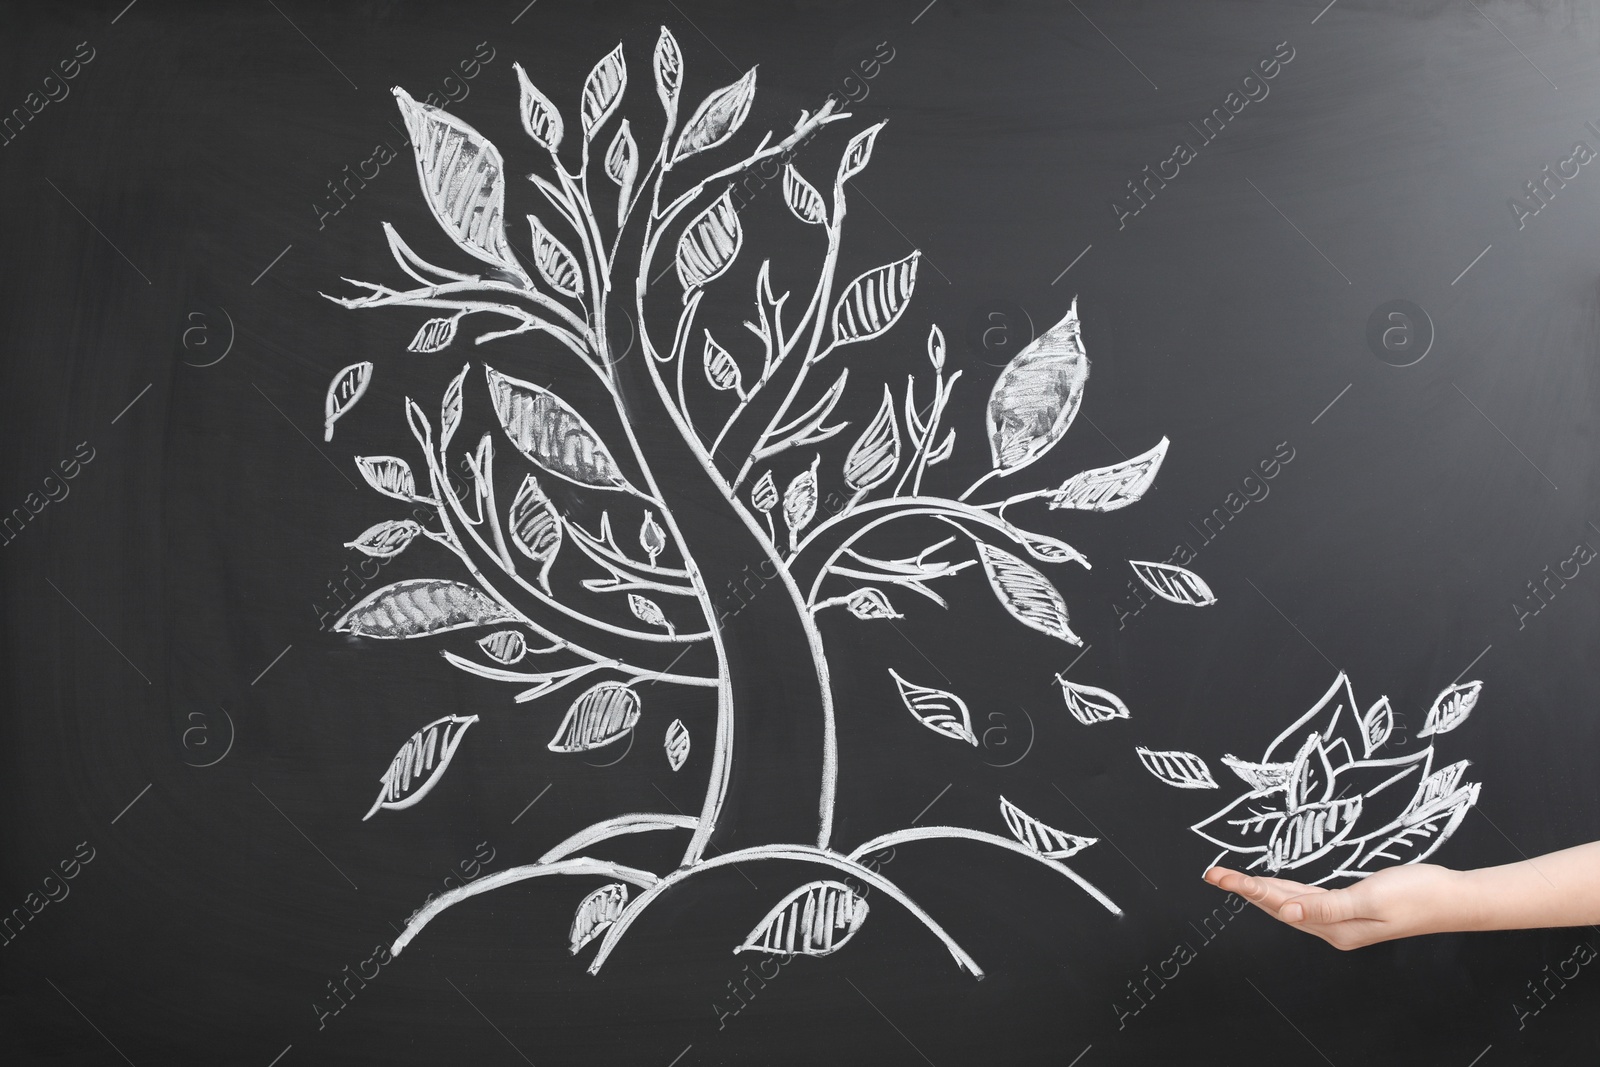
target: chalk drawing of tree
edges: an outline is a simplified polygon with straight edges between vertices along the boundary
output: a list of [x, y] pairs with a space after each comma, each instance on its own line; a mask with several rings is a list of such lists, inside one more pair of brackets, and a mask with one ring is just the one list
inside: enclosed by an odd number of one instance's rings
[[[587, 970], [596, 974], [649, 904], [702, 871], [761, 860], [803, 861], [830, 870], [777, 902], [737, 950], [825, 956], [843, 946], [867, 918], [866, 887], [914, 915], [972, 975], [980, 968], [935, 919], [863, 859], [892, 846], [959, 838], [1018, 853], [1052, 869], [1114, 915], [1118, 907], [1064, 862], [1095, 840], [1059, 830], [998, 797], [995, 829], [914, 826], [845, 848], [833, 836], [838, 747], [827, 647], [819, 622], [838, 634], [903, 617], [907, 600], [945, 605], [940, 579], [979, 566], [997, 600], [1017, 623], [1077, 646], [1064, 599], [1045, 570], [1090, 564], [1063, 540], [1016, 525], [1006, 513], [1026, 500], [1078, 511], [1108, 511], [1136, 502], [1156, 478], [1168, 441], [1126, 462], [1077, 474], [1059, 486], [995, 493], [1062, 439], [1077, 414], [1089, 372], [1076, 305], [1007, 364], [986, 400], [988, 472], [956, 495], [932, 487], [957, 442], [944, 417], [962, 373], [946, 371], [945, 336], [933, 325], [901, 397], [886, 387], [871, 420], [834, 421], [855, 356], [886, 360], [894, 350], [872, 343], [903, 318], [917, 282], [919, 256], [841, 273], [848, 181], [868, 166], [883, 123], [855, 132], [820, 191], [792, 162], [821, 129], [850, 118], [833, 99], [722, 167], [712, 163], [743, 129], [755, 95], [755, 71], [711, 93], [679, 123], [685, 64], [675, 37], [663, 27], [649, 65], [664, 118], [658, 145], [645, 155], [621, 109], [630, 73], [620, 44], [591, 70], [580, 94], [575, 128], [518, 67], [522, 127], [549, 160], [548, 175], [530, 174], [527, 262], [511, 250], [505, 204], [508, 183], [500, 150], [467, 124], [396, 89], [427, 207], [465, 257], [448, 268], [424, 260], [386, 223], [389, 248], [412, 288], [358, 282], [362, 296], [331, 298], [346, 308], [430, 308], [410, 350], [444, 352], [468, 317], [509, 323], [475, 341], [528, 333], [546, 347], [515, 367], [466, 364], [432, 412], [407, 399], [405, 413], [423, 465], [387, 455], [356, 458], [370, 487], [407, 505], [409, 516], [374, 525], [350, 545], [383, 559], [430, 540], [449, 552], [456, 577], [399, 580], [351, 607], [335, 628], [364, 639], [441, 639], [455, 668], [519, 686], [514, 701], [565, 710], [548, 748], [583, 754], [627, 737], [649, 719], [641, 685], [703, 687], [716, 695], [715, 734], [692, 738], [681, 721], [650, 725], [674, 771], [691, 758], [709, 759], [708, 785], [698, 814], [631, 813], [598, 821], [528, 864], [482, 877], [426, 904], [393, 944], [397, 954], [440, 912], [514, 882], [553, 875], [603, 883], [576, 907], [570, 949], [599, 941]], [[811, 292], [776, 291], [771, 260], [761, 260], [746, 321], [704, 322], [717, 282], [740, 256], [753, 263], [731, 185], [759, 166], [773, 177], [801, 235], [815, 234], [819, 256]], [[434, 787], [478, 716], [448, 716], [419, 729], [394, 757], [369, 816], [418, 803]], [[954, 745], [978, 743], [962, 697], [890, 671], [910, 729], [932, 729]], [[681, 863], [660, 874], [603, 859], [608, 840], [643, 832], [685, 835]], [[1165, 599], [1198, 607], [1215, 600], [1197, 575], [1169, 565], [1131, 561], [1140, 577]], [[1086, 725], [1129, 715], [1114, 694], [1060, 678], [1069, 712]], [[327, 395], [327, 434], [365, 392], [374, 368], [362, 362], [336, 375]], [[873, 554], [873, 534], [913, 520], [941, 531], [911, 555]], [[492, 410], [495, 431], [463, 449], [467, 477], [456, 480], [450, 451], [464, 412]], [[772, 579], [730, 618], [712, 598], [752, 572]], [[571, 520], [557, 501], [575, 494], [604, 503], [599, 522]], [[560, 393], [531, 379], [587, 379]], [[778, 456], [800, 473], [775, 476]], [[745, 760], [760, 773], [733, 775]]]

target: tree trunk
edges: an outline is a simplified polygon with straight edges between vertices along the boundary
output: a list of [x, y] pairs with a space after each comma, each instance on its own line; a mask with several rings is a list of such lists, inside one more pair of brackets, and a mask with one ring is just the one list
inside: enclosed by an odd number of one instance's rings
[[[713, 770], [702, 819], [715, 819], [714, 832], [697, 835], [696, 843], [707, 843], [711, 853], [772, 843], [824, 844], [831, 829], [835, 740], [825, 661], [815, 625], [773, 546], [748, 510], [730, 498], [703, 447], [678, 430], [674, 407], [658, 375], [675, 374], [675, 367], [655, 361], [656, 349], [640, 323], [638, 344], [613, 363], [622, 416], [639, 446], [665, 515], [701, 587], [722, 665], [717, 739], [695, 737], [694, 754], [704, 753]], [[633, 336], [630, 294], [616, 293], [607, 304], [608, 336]], [[638, 228], [630, 225], [634, 240], [625, 236], [614, 263], [636, 265], [640, 253]]]

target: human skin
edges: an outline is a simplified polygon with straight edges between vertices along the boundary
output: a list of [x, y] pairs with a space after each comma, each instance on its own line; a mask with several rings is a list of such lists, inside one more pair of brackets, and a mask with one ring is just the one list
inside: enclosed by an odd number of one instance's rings
[[1244, 898], [1278, 920], [1321, 938], [1340, 950], [1348, 950], [1385, 941], [1431, 933], [1578, 926], [1600, 923], [1600, 841], [1501, 866], [1459, 871], [1431, 864], [1412, 864], [1386, 868], [1346, 888], [1327, 889], [1278, 878], [1252, 876], [1223, 867], [1209, 868], [1203, 876], [1208, 883]]

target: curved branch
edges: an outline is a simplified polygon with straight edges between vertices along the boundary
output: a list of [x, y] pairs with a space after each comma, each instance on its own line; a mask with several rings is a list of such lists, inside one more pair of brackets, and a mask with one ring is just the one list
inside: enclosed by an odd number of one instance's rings
[[824, 864], [856, 877], [902, 905], [945, 945], [958, 964], [980, 980], [985, 973], [966, 951], [932, 918], [891, 881], [852, 858], [830, 850], [800, 845], [768, 845], [731, 852], [670, 873], [633, 899], [605, 935], [600, 948], [588, 969], [590, 974], [597, 974], [626, 931], [650, 903], [671, 887], [698, 872], [746, 861], [769, 860], [786, 860]]
[[929, 826], [925, 827], [912, 827], [882, 835], [859, 846], [850, 853], [850, 858], [856, 860], [888, 847], [919, 840], [946, 839], [960, 839], [971, 840], [999, 847], [1037, 861], [1070, 879], [1112, 914], [1121, 918], [1123, 911], [1095, 887], [1061, 862], [1047, 859], [1016, 841], [986, 832], [951, 826]]
[[550, 875], [588, 875], [606, 877], [631, 883], [647, 890], [660, 882], [657, 876], [648, 871], [586, 857], [580, 857], [555, 862], [524, 865], [483, 877], [441, 895], [412, 916], [405, 929], [389, 948], [392, 955], [397, 956], [435, 916], [463, 900], [517, 882]]
[[[508, 299], [529, 301], [536, 306], [552, 313], [566, 324], [574, 334], [593, 347], [594, 337], [587, 323], [563, 305], [535, 289], [495, 280], [470, 277], [464, 280], [425, 286], [415, 290], [398, 291], [386, 286], [357, 283], [373, 289], [373, 294], [368, 297], [347, 299], [327, 296], [331, 300], [348, 308], [365, 308], [400, 305], [439, 306], [420, 302], [460, 297], [470, 298], [491, 293], [501, 303]], [[448, 306], [458, 306], [461, 300], [451, 300]]]
[[694, 817], [653, 813], [631, 813], [598, 822], [572, 835], [541, 856], [538, 862], [544, 864], [565, 858], [593, 844], [627, 834], [674, 829], [695, 829], [699, 823]]

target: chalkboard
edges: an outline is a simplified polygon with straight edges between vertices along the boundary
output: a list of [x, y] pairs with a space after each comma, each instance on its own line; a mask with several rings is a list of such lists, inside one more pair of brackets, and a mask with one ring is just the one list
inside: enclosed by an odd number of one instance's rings
[[778, 2], [112, 2], [6, 4], [0, 84], [5, 431], [0, 1013], [8, 1062], [51, 1064], [702, 1064], [1591, 1063], [1600, 1047], [1592, 929], [1432, 937], [1342, 954], [1201, 883], [1214, 860], [1334, 886], [1401, 861], [1489, 866], [1600, 837], [1596, 414], [1600, 276], [1600, 23], [1587, 3]]

